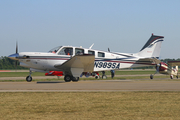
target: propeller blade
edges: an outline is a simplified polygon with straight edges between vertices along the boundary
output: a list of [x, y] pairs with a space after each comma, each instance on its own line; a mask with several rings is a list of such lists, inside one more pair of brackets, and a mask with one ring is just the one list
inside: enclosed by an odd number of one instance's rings
[[158, 73], [161, 66], [161, 63], [157, 64], [156, 65], [156, 73]]
[[157, 66], [157, 72], [159, 72], [159, 66]]
[[18, 42], [16, 42], [16, 55], [18, 52]]

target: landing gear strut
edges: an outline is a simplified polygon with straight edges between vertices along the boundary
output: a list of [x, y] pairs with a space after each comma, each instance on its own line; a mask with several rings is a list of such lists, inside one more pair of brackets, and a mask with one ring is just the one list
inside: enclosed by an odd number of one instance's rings
[[29, 82], [33, 81], [32, 80], [32, 76], [31, 78], [32, 71], [30, 69], [29, 74], [30, 75], [26, 77], [26, 81]]

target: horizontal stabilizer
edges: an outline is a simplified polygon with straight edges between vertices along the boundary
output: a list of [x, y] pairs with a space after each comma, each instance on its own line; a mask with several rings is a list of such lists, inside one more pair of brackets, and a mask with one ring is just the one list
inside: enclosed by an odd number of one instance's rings
[[180, 66], [180, 61], [168, 61], [168, 65], [173, 66]]
[[156, 58], [142, 58], [144, 59], [140, 59], [135, 63], [138, 63], [141, 64], [139, 63], [144, 64], [158, 64], [162, 62], [158, 59]]

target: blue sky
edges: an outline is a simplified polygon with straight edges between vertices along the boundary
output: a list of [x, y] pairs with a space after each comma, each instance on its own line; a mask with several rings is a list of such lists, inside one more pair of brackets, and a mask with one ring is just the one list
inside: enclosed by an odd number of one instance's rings
[[15, 52], [15, 45], [18, 40], [19, 52], [45, 52], [57, 46], [66, 45], [77, 46], [81, 46], [88, 48], [94, 43], [93, 49], [97, 49], [107, 51], [108, 47], [114, 52], [135, 53], [139, 51], [144, 45], [153, 32], [156, 35], [160, 35], [165, 37], [162, 46], [160, 58], [162, 59], [169, 58], [180, 58], [180, 52], [179, 54], [180, 46], [180, 1], [178, 0], [107, 0], [1, 0], [0, 3], [0, 56], [7, 56]]

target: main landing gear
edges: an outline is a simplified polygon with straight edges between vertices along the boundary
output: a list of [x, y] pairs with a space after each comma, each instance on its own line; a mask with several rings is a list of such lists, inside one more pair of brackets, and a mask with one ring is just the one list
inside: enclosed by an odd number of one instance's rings
[[[173, 79], [173, 75], [170, 75], [170, 78]], [[176, 77], [178, 80], [178, 75]]]
[[30, 69], [29, 74], [30, 75], [26, 77], [26, 81], [29, 82], [33, 81], [32, 80], [32, 76], [31, 78], [32, 71]]
[[79, 77], [74, 77], [70, 75], [65, 75], [64, 79], [66, 83], [67, 82], [71, 82], [69, 81], [78, 82], [79, 81]]

